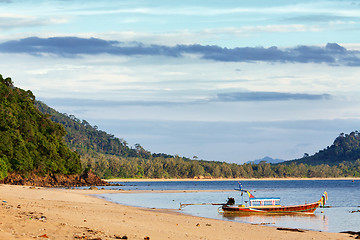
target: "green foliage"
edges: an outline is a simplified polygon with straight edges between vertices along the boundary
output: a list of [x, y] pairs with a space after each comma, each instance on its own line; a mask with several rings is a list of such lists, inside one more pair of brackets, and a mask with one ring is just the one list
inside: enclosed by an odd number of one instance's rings
[[0, 158], [0, 180], [1, 180], [6, 177], [7, 177], [8, 171], [8, 163], [6, 159], [6, 157], [2, 157], [4, 158]]
[[122, 178], [197, 178], [201, 177], [210, 178], [287, 178], [291, 177], [302, 178], [355, 177], [360, 176], [360, 159], [352, 163], [343, 163], [339, 165], [330, 166], [325, 164], [315, 166], [303, 164], [275, 165], [267, 163], [253, 164], [246, 164], [240, 165], [221, 162], [191, 160], [176, 156], [172, 158], [157, 157], [149, 159], [133, 158], [123, 158], [112, 155], [107, 155], [99, 154], [96, 158], [88, 157], [83, 158], [84, 165], [95, 171], [100, 177], [107, 178], [115, 177]]
[[14, 87], [11, 78], [3, 79], [0, 74], [0, 178], [5, 176], [9, 172], [17, 172], [21, 174], [25, 174], [34, 171], [42, 174], [53, 173], [71, 174], [76, 173], [80, 173], [82, 169], [79, 155], [71, 151], [62, 140], [66, 132], [62, 125], [53, 122], [41, 113], [34, 105], [35, 98], [31, 91], [27, 91]]
[[360, 135], [358, 131], [354, 131], [349, 134], [342, 133], [337, 137], [332, 145], [318, 152], [312, 156], [308, 156], [308, 154], [304, 154], [303, 158], [291, 161], [288, 163], [294, 162], [298, 164], [302, 163], [310, 165], [316, 165], [327, 164], [331, 166], [334, 165], [338, 165], [343, 162], [354, 162], [360, 158]]
[[73, 115], [62, 114], [49, 107], [45, 104], [39, 101], [35, 101], [35, 105], [42, 113], [48, 115], [53, 122], [60, 123], [66, 130], [65, 142], [70, 148], [75, 150], [82, 155], [93, 153], [107, 154], [125, 157], [137, 157], [148, 158], [152, 155], [149, 152], [142, 148], [140, 144], [135, 144], [135, 149], [128, 147], [126, 141], [125, 141], [103, 131], [99, 130], [97, 126], [91, 126], [87, 121], [78, 119]]

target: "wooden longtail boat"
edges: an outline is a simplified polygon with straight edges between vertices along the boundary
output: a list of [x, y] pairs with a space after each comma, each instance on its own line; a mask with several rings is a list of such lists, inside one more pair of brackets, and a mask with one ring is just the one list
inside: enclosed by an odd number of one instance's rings
[[307, 203], [299, 205], [295, 205], [285, 206], [280, 205], [280, 198], [255, 198], [248, 190], [243, 190], [241, 185], [239, 182], [239, 189], [234, 189], [239, 191], [248, 193], [249, 197], [249, 203], [248, 207], [243, 204], [239, 205], [235, 205], [235, 202], [233, 198], [229, 198], [227, 203], [220, 208], [226, 213], [247, 213], [245, 214], [254, 213], [286, 214], [299, 213], [313, 213], [319, 207], [325, 205], [327, 198], [327, 193], [325, 192], [319, 201], [311, 203]]
[[222, 206], [222, 210], [226, 213], [279, 213], [283, 214], [298, 213], [312, 213], [321, 205], [320, 201], [312, 203], [299, 205], [282, 206], [280, 205], [273, 205], [255, 206], [251, 206], [251, 205], [247, 207], [243, 205], [224, 205]]

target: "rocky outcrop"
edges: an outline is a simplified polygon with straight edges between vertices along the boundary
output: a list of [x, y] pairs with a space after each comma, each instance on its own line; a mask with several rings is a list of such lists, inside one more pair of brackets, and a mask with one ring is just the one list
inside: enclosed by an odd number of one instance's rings
[[9, 173], [7, 177], [0, 181], [0, 183], [6, 184], [19, 185], [37, 186], [42, 187], [65, 187], [88, 186], [106, 186], [110, 184], [102, 180], [92, 172], [91, 169], [81, 174], [69, 175], [58, 174], [40, 175], [32, 173], [27, 176], [23, 176], [19, 174], [15, 173]]

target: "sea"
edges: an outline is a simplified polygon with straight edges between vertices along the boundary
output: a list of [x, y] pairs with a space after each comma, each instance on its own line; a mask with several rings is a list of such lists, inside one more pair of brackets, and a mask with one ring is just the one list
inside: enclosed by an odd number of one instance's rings
[[234, 197], [237, 205], [248, 200], [247, 194], [241, 195], [240, 191], [235, 191], [239, 186], [238, 181], [155, 181], [132, 182], [130, 181], [120, 182], [115, 182], [124, 186], [109, 186], [104, 188], [119, 190], [131, 190], [126, 193], [119, 193], [101, 194], [100, 197], [112, 202], [132, 206], [156, 209], [171, 209], [185, 214], [228, 221], [292, 228], [330, 232], [360, 231], [360, 180], [254, 180], [240, 181], [244, 189], [248, 190], [256, 197], [281, 197], [281, 205], [296, 205], [318, 201], [326, 190], [328, 194], [328, 200], [325, 208], [318, 208], [314, 214], [268, 215], [235, 215], [237, 214], [226, 215], [219, 211], [219, 206], [215, 205], [192, 205], [186, 206], [180, 209], [180, 204], [194, 204], [225, 203], [229, 197]]

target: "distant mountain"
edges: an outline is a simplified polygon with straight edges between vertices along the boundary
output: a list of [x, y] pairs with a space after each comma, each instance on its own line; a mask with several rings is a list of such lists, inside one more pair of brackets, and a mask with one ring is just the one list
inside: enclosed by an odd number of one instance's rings
[[303, 158], [298, 159], [286, 162], [286, 164], [296, 163], [297, 164], [303, 163], [309, 165], [317, 165], [326, 164], [332, 166], [337, 165], [341, 163], [353, 163], [360, 159], [360, 134], [357, 130], [348, 134], [341, 133], [334, 141], [332, 145], [318, 152], [311, 156], [305, 153]]
[[274, 159], [270, 157], [267, 156], [265, 157], [264, 158], [252, 161], [248, 161], [247, 163], [249, 164], [253, 164], [266, 163], [275, 164], [284, 162], [284, 160], [280, 159]]

